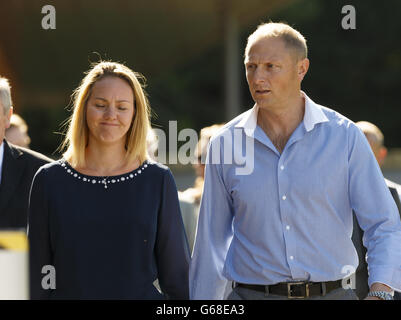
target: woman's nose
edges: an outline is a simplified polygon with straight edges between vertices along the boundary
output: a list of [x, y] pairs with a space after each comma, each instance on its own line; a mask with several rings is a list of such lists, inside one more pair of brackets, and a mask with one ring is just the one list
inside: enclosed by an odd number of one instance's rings
[[116, 113], [115, 107], [113, 105], [109, 105], [106, 109], [104, 115], [106, 119], [113, 119], [115, 117]]

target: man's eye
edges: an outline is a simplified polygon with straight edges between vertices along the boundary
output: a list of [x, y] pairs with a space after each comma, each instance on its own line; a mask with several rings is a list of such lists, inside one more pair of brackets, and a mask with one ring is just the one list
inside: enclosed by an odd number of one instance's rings
[[249, 69], [250, 70], [255, 68], [255, 65], [247, 65], [247, 69]]
[[268, 64], [267, 67], [269, 68], [273, 68], [275, 66], [272, 64]]
[[103, 108], [105, 106], [100, 104], [95, 104], [95, 106], [99, 108]]

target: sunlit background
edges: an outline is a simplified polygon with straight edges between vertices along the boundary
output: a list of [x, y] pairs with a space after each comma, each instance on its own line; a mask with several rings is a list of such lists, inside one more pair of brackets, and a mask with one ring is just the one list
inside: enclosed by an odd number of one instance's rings
[[[354, 121], [366, 120], [374, 123], [382, 129], [390, 153], [384, 168], [385, 175], [401, 183], [401, 159], [397, 148], [401, 147], [401, 113], [400, 109], [401, 75], [401, 2], [397, 0], [376, 1], [370, 0], [347, 1], [307, 0], [154, 0], [150, 1], [128, 0], [101, 1], [97, 0], [49, 1], [12, 0], [0, 2], [0, 74], [11, 80], [15, 112], [23, 116], [28, 123], [32, 149], [46, 154], [56, 159], [61, 156], [56, 150], [61, 141], [61, 124], [70, 114], [70, 96], [92, 63], [101, 59], [110, 59], [124, 63], [147, 78], [147, 90], [153, 111], [152, 125], [168, 132], [168, 120], [178, 120], [178, 129], [192, 128], [198, 131], [203, 127], [216, 123], [226, 122], [253, 105], [246, 83], [243, 65], [243, 53], [247, 37], [260, 23], [268, 21], [285, 21], [300, 31], [307, 38], [311, 65], [303, 84], [303, 90], [318, 103], [331, 107]], [[193, 183], [193, 169], [189, 166], [171, 166], [176, 177], [179, 190], [187, 187]], [[40, 24], [44, 16], [41, 12], [43, 5], [52, 4], [56, 10], [56, 30], [44, 30]], [[341, 25], [343, 5], [354, 5], [356, 12], [356, 30], [344, 30]]]

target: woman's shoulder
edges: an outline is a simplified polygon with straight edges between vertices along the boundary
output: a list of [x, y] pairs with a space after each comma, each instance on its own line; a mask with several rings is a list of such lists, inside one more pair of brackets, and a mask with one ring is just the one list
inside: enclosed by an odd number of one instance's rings
[[59, 160], [49, 163], [43, 165], [37, 170], [33, 179], [33, 185], [38, 188], [46, 186], [51, 190], [55, 186], [59, 186], [62, 180], [65, 175], [62, 168], [62, 162]]
[[37, 170], [36, 175], [39, 176], [47, 176], [45, 177], [57, 175], [63, 172], [66, 165], [64, 160], [60, 159], [43, 165]]
[[147, 160], [146, 159], [145, 164], [150, 167], [153, 172], [157, 174], [164, 175], [170, 172], [171, 172], [170, 168], [167, 166], [161, 163], [157, 162], [153, 160]]
[[167, 185], [174, 184], [175, 184], [175, 179], [173, 174], [171, 170], [168, 166], [153, 160], [147, 160], [146, 162], [148, 166], [150, 168], [149, 172], [153, 181], [155, 181], [159, 182], [163, 184], [167, 183]]
[[63, 161], [61, 158], [60, 160], [56, 160], [49, 163], [47, 163], [41, 166], [38, 170], [39, 171], [48, 172], [52, 172], [61, 168]]

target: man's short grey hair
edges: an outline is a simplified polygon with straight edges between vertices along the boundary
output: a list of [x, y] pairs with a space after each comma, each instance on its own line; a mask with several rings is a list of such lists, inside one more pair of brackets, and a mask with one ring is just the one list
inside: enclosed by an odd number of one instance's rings
[[9, 83], [8, 79], [5, 78], [0, 76], [0, 102], [3, 107], [3, 113], [6, 114], [7, 114], [9, 110], [12, 106], [11, 93], [11, 87]]
[[262, 38], [281, 38], [289, 49], [293, 50], [295, 54], [297, 61], [307, 58], [308, 52], [306, 40], [302, 34], [287, 24], [282, 22], [277, 23], [271, 22], [260, 24], [258, 27], [248, 38], [247, 43], [245, 50], [245, 58], [248, 56], [251, 46], [258, 40]]

